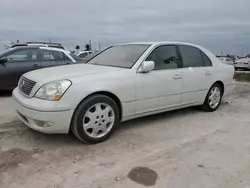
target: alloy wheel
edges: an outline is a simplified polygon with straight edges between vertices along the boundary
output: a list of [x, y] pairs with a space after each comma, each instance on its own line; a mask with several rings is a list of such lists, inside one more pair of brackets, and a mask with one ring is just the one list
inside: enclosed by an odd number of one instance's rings
[[219, 105], [221, 98], [221, 92], [219, 88], [217, 87], [213, 87], [210, 92], [209, 95], [208, 102], [210, 107], [214, 109]]
[[97, 103], [89, 108], [86, 112], [83, 119], [83, 128], [85, 132], [89, 137], [94, 138], [100, 138], [108, 134], [112, 128], [114, 124], [115, 120], [115, 115], [114, 111], [110, 105], [103, 103]]

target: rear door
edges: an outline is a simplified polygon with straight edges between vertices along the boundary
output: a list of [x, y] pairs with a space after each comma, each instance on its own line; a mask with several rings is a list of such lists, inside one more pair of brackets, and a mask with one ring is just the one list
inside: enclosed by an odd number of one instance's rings
[[187, 45], [179, 45], [179, 48], [182, 59], [183, 69], [182, 67], [183, 80], [182, 103], [183, 104], [190, 104], [201, 103], [203, 102], [208, 91], [211, 86], [212, 86], [213, 82], [213, 69], [212, 64], [210, 60], [205, 53], [204, 53], [199, 49], [195, 47]]
[[1, 67], [4, 71], [6, 73], [4, 82], [6, 87], [9, 88], [13, 88], [17, 86], [19, 78], [25, 73], [34, 70], [41, 68], [41, 63], [39, 59], [38, 50], [37, 48], [29, 48], [25, 49], [20, 49], [14, 50], [4, 56], [9, 60]]
[[50, 67], [62, 65], [72, 64], [73, 62], [69, 57], [62, 52], [61, 51], [51, 50], [42, 49], [41, 52], [43, 61], [42, 64], [43, 67]]

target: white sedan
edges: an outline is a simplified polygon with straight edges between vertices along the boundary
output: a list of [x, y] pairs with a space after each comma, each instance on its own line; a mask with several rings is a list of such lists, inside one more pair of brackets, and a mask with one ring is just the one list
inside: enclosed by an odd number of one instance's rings
[[246, 70], [250, 70], [250, 58], [242, 58], [238, 60], [234, 63], [235, 70], [236, 69], [237, 70], [241, 69]]
[[17, 113], [22, 121], [31, 128], [44, 133], [68, 133], [72, 131], [76, 137], [85, 142], [90, 143], [97, 143], [106, 140], [114, 131], [120, 122], [140, 117], [168, 111], [193, 106], [202, 106], [205, 110], [210, 112], [214, 111], [219, 107], [222, 97], [231, 93], [234, 88], [234, 79], [235, 75], [233, 66], [223, 64], [210, 52], [204, 48], [196, 45], [186, 43], [174, 42], [156, 42], [154, 43], [136, 43], [124, 44], [113, 46], [100, 53], [86, 64], [81, 64], [57, 67], [30, 72], [23, 75], [19, 82], [19, 86], [13, 91], [13, 96]]

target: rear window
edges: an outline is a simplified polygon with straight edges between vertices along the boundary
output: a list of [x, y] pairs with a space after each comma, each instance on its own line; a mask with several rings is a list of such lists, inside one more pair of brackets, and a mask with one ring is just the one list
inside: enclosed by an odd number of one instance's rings
[[63, 52], [51, 50], [42, 50], [42, 56], [44, 61], [63, 61], [68, 60], [66, 61], [70, 60]]
[[211, 61], [207, 55], [205, 53], [201, 52], [202, 54], [203, 62], [204, 66], [212, 66], [212, 62]]

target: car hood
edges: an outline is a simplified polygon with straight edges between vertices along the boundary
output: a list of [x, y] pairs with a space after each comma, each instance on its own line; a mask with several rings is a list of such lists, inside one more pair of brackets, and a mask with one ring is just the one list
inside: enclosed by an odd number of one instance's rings
[[89, 75], [104, 73], [118, 71], [123, 70], [120, 68], [105, 66], [86, 64], [76, 64], [74, 65], [68, 65], [60, 66], [49, 68], [41, 69], [29, 72], [23, 75], [27, 78], [37, 82], [47, 82], [57, 80], [66, 79], [70, 79], [76, 77], [80, 77], [84, 76]]

